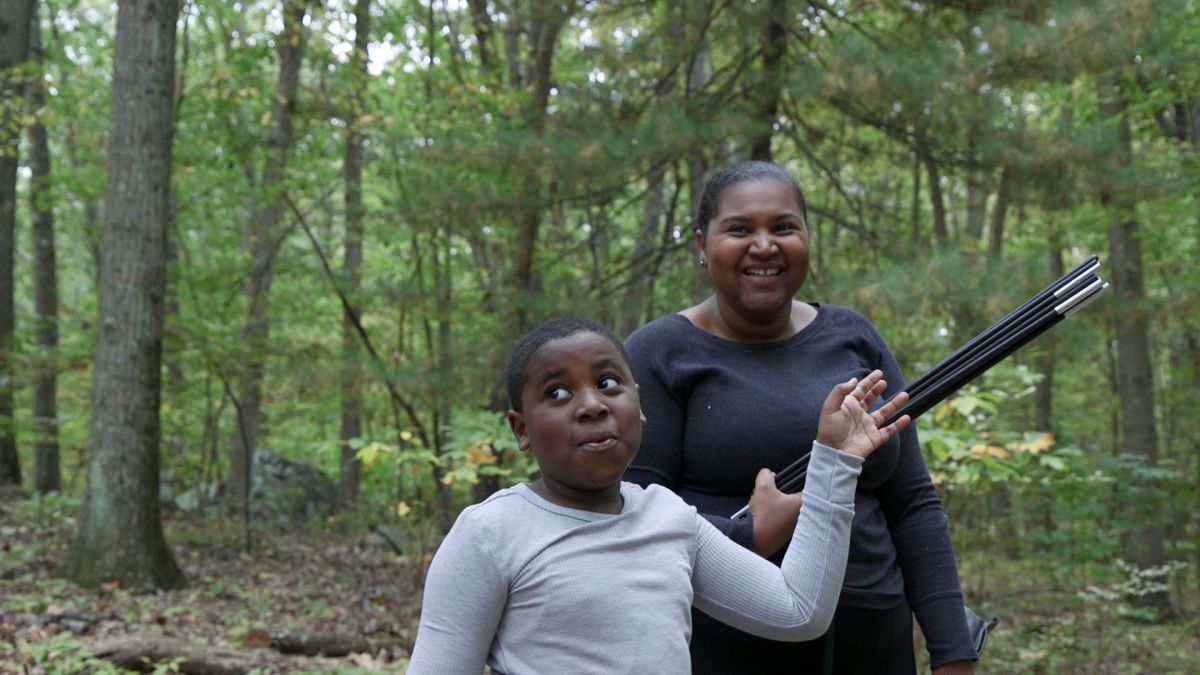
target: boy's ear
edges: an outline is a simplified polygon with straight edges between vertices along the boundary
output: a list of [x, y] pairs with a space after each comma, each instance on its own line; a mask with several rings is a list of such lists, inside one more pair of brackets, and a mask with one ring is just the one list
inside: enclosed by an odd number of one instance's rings
[[530, 450], [530, 441], [528, 436], [525, 422], [522, 414], [510, 409], [506, 416], [510, 427], [518, 444], [519, 449], [523, 452]]
[[[644, 411], [641, 407], [639, 401], [639, 414], [641, 423], [644, 427], [647, 423], [647, 419], [644, 413]], [[640, 385], [635, 382], [635, 388], [640, 394]]]

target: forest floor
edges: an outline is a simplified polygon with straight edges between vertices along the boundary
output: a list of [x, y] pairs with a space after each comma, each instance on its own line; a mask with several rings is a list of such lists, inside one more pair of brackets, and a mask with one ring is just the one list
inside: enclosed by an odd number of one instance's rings
[[[400, 556], [342, 522], [290, 531], [254, 530], [252, 552], [244, 552], [243, 531], [234, 523], [169, 517], [164, 525], [178, 562], [190, 582], [186, 589], [172, 592], [139, 592], [110, 585], [88, 591], [53, 576], [74, 533], [73, 508], [24, 501], [0, 501], [0, 673], [42, 674], [116, 672], [115, 668], [95, 655], [117, 640], [138, 638], [136, 645], [167, 641], [166, 651], [188, 643], [210, 658], [224, 655], [258, 666], [226, 672], [284, 673], [315, 672], [403, 673], [415, 634], [425, 558]], [[1145, 610], [1121, 598], [1122, 572], [1111, 565], [1079, 565], [1043, 558], [1008, 561], [964, 551], [960, 559], [965, 594], [980, 615], [1000, 617], [977, 674], [1084, 673], [1091, 675], [1139, 673], [1200, 673], [1200, 573], [1193, 564], [1174, 575], [1171, 597], [1177, 615], [1169, 621], [1146, 620]], [[355, 649], [344, 656], [284, 656], [278, 651], [299, 635]], [[145, 672], [203, 672], [183, 652], [175, 659]]]
[[[92, 655], [125, 638], [139, 638], [141, 643], [192, 644], [208, 655], [231, 657], [225, 662], [253, 664], [259, 672], [404, 672], [417, 621], [424, 563], [401, 556], [362, 535], [351, 535], [330, 529], [293, 531], [252, 530], [252, 552], [245, 552], [243, 531], [235, 526], [171, 518], [164, 524], [177, 561], [188, 579], [188, 588], [170, 592], [140, 592], [109, 585], [89, 591], [53, 576], [75, 531], [73, 520], [58, 513], [35, 513], [30, 502], [0, 502], [0, 673], [89, 673], [114, 669]], [[280, 655], [280, 644], [295, 644], [303, 638], [318, 646], [324, 643], [357, 651], [340, 657]], [[173, 667], [187, 671], [182, 652]], [[173, 672], [169, 663], [158, 671]]]

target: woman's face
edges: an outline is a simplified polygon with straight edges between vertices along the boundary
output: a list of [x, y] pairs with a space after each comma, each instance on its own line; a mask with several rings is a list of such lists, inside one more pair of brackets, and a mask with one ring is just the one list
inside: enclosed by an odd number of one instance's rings
[[716, 213], [703, 232], [697, 232], [697, 240], [720, 302], [737, 313], [743, 320], [753, 323], [768, 323], [791, 311], [791, 301], [806, 279], [809, 266], [809, 243], [801, 208], [791, 187], [777, 180], [767, 179], [739, 182], [727, 188], [720, 197]]

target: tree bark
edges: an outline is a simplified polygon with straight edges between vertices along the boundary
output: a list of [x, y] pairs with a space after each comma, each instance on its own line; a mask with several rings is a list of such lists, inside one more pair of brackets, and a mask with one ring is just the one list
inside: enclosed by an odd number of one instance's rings
[[262, 414], [262, 385], [270, 331], [269, 314], [269, 296], [273, 279], [274, 263], [282, 235], [279, 225], [284, 209], [281, 191], [293, 144], [293, 124], [304, 43], [304, 19], [307, 9], [307, 0], [284, 0], [284, 28], [276, 42], [280, 65], [272, 114], [272, 126], [267, 145], [267, 156], [261, 178], [259, 205], [247, 228], [245, 246], [251, 257], [251, 269], [245, 293], [249, 300], [247, 320], [242, 333], [248, 352], [241, 372], [238, 408], [239, 419], [232, 446], [230, 481], [230, 493], [237, 503], [248, 499], [254, 450], [259, 439]]
[[[27, 100], [35, 118], [30, 130], [30, 165], [32, 173], [30, 192], [36, 337], [36, 342], [41, 352], [40, 363], [34, 376], [32, 411], [37, 434], [34, 443], [35, 455], [34, 488], [40, 494], [61, 490], [56, 394], [57, 383], [56, 352], [58, 337], [55, 228], [53, 212], [49, 204], [49, 180], [51, 165], [47, 131], [38, 116], [45, 105], [45, 91], [40, 77], [35, 77], [29, 82]], [[40, 25], [36, 9], [31, 22], [30, 59], [40, 66], [43, 62]]]
[[1006, 221], [1011, 200], [1013, 176], [1014, 170], [1007, 165], [1002, 171], [998, 188], [996, 202], [993, 209], [993, 216], [990, 229], [988, 250], [992, 259], [998, 261], [1002, 254], [1005, 237]]
[[[345, 238], [343, 270], [346, 296], [356, 303], [359, 294], [364, 230], [363, 225], [362, 179], [365, 145], [358, 123], [365, 113], [370, 11], [370, 0], [358, 0], [355, 4], [355, 44], [351, 59], [351, 88], [350, 111], [348, 115], [344, 164], [346, 233]], [[361, 318], [361, 307], [356, 304], [343, 312], [343, 350], [346, 360], [342, 370], [341, 391], [341, 433], [339, 503], [341, 507], [353, 506], [358, 501], [362, 463], [350, 441], [362, 438], [362, 410], [361, 395], [363, 376], [358, 366], [359, 340], [351, 313]]]
[[[1058, 340], [1056, 334], [1052, 333], [1041, 338], [1044, 343], [1045, 351], [1036, 358], [1035, 369], [1042, 376], [1035, 386], [1035, 406], [1034, 429], [1054, 433], [1053, 414], [1053, 402], [1054, 380], [1056, 368], [1055, 347]], [[1060, 241], [1056, 231], [1049, 238], [1047, 247], [1050, 270], [1049, 278], [1060, 278], [1065, 273]]]
[[928, 175], [930, 194], [930, 199], [934, 215], [933, 231], [935, 243], [939, 245], [946, 245], [949, 241], [949, 232], [947, 227], [945, 201], [941, 188], [940, 175], [937, 164], [932, 155], [925, 151], [918, 151], [920, 158], [926, 169]]
[[33, 0], [0, 0], [0, 487], [21, 485], [21, 472], [18, 457], [14, 424], [14, 384], [12, 358], [15, 327], [14, 282], [16, 193], [22, 84], [15, 68], [27, 58]]
[[[705, 103], [700, 100], [702, 92], [710, 85], [714, 78], [714, 69], [711, 46], [704, 32], [712, 2], [687, 3], [682, 0], [672, 0], [671, 8], [685, 13], [687, 32], [686, 38], [690, 47], [689, 64], [685, 86], [685, 104], [690, 124], [696, 124], [708, 113]], [[709, 167], [709, 163], [703, 143], [698, 142], [687, 152], [687, 171], [690, 219], [696, 218]], [[690, 295], [693, 303], [712, 293], [711, 281], [706, 269], [698, 264], [698, 251], [689, 245], [692, 274]], [[706, 223], [692, 222], [692, 228], [684, 228], [684, 237], [693, 238], [693, 229], [706, 227]]]
[[[516, 302], [516, 333], [521, 334], [531, 326], [538, 289], [533, 272], [533, 263], [541, 221], [543, 181], [535, 165], [531, 165], [525, 173], [522, 186], [517, 197], [518, 211], [516, 218], [516, 247], [511, 282]], [[529, 99], [522, 112], [525, 127], [530, 134], [530, 143], [538, 144], [544, 133], [552, 64], [559, 34], [568, 17], [567, 13], [553, 7], [544, 7], [529, 29], [532, 56], [526, 65], [526, 76], [522, 79], [528, 82]]]
[[114, 580], [128, 587], [178, 588], [186, 582], [165, 542], [159, 508], [160, 401], [164, 302], [166, 282], [165, 249], [171, 163], [175, 28], [179, 8], [176, 0], [121, 0], [118, 11], [107, 171], [105, 231], [102, 246], [86, 494], [77, 536], [70, 547], [62, 572], [65, 577], [89, 587]]
[[762, 81], [753, 89], [756, 102], [755, 118], [758, 125], [750, 141], [750, 159], [772, 162], [771, 142], [774, 135], [774, 127], [778, 118], [778, 110], [782, 89], [782, 66], [787, 50], [787, 3], [783, 0], [768, 0], [764, 6], [765, 15], [762, 50]]
[[[1144, 279], [1138, 222], [1135, 216], [1136, 205], [1130, 192], [1109, 182], [1102, 187], [1099, 200], [1110, 211], [1111, 223], [1108, 231], [1113, 284], [1117, 350], [1117, 378], [1123, 452], [1141, 458], [1147, 467], [1154, 467], [1158, 458], [1158, 442], [1155, 424], [1155, 408]], [[1099, 117], [1101, 124], [1112, 127], [1115, 134], [1111, 169], [1105, 177], [1120, 176], [1129, 170], [1132, 163], [1131, 129], [1127, 117], [1127, 97], [1119, 76], [1106, 76], [1099, 81]], [[1134, 513], [1136, 526], [1126, 540], [1127, 556], [1140, 568], [1161, 565], [1165, 560], [1163, 545], [1164, 528], [1156, 514]], [[1144, 600], [1163, 613], [1170, 608], [1165, 593]], [[1132, 479], [1133, 487], [1141, 493], [1152, 491], [1155, 486], [1147, 479]], [[1134, 503], [1145, 501], [1135, 496]]]

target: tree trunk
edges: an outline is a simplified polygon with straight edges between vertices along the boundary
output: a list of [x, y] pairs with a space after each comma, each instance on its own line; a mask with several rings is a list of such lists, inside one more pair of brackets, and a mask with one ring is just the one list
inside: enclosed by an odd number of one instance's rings
[[[1127, 188], [1113, 188], [1111, 183], [1102, 187], [1100, 201], [1110, 212], [1109, 241], [1113, 283], [1118, 366], [1117, 376], [1123, 452], [1141, 458], [1147, 467], [1155, 467], [1158, 451], [1150, 348], [1147, 324], [1148, 320], [1138, 222], [1135, 217], [1136, 204]], [[1132, 162], [1131, 132], [1127, 117], [1127, 100], [1120, 77], [1108, 76], [1100, 79], [1099, 116], [1102, 125], [1115, 127], [1115, 144], [1110, 175], [1121, 175], [1128, 171]], [[1134, 514], [1135, 527], [1126, 540], [1127, 556], [1140, 568], [1161, 565], [1165, 560], [1163, 545], [1164, 528], [1156, 513], [1147, 513], [1142, 510]], [[1133, 487], [1141, 496], [1134, 496], [1135, 503], [1145, 502], [1144, 495], [1153, 491], [1156, 486], [1148, 479], [1132, 479]], [[1168, 599], [1164, 593], [1143, 600], [1163, 613], [1169, 609]]]
[[628, 295], [622, 304], [618, 335], [627, 336], [639, 327], [646, 318], [656, 267], [653, 259], [660, 242], [661, 222], [665, 214], [664, 203], [666, 165], [662, 163], [651, 168], [648, 178], [647, 198], [643, 208], [641, 222], [631, 265]]
[[[32, 412], [36, 429], [34, 485], [36, 491], [43, 494], [61, 490], [61, 482], [57, 421], [56, 388], [57, 382], [55, 354], [58, 340], [55, 228], [53, 212], [49, 205], [50, 156], [46, 129], [37, 116], [45, 106], [45, 93], [40, 76], [29, 82], [27, 99], [35, 120], [30, 129], [30, 164], [32, 175], [30, 191], [36, 336], [36, 342], [41, 352], [39, 365], [34, 377]], [[30, 48], [31, 60], [40, 65], [43, 61], [39, 20], [35, 10], [31, 25]]]
[[[1054, 433], [1053, 414], [1053, 402], [1054, 380], [1056, 368], [1055, 348], [1058, 341], [1055, 333], [1051, 330], [1050, 334], [1042, 337], [1045, 351], [1036, 358], [1035, 369], [1042, 376], [1035, 386], [1035, 405], [1034, 428], [1040, 431]], [[1050, 235], [1047, 248], [1050, 268], [1049, 278], [1060, 278], [1065, 274], [1061, 246], [1057, 232]]]
[[786, 57], [787, 45], [787, 3], [783, 0], [768, 0], [764, 7], [765, 15], [762, 50], [762, 80], [752, 90], [756, 99], [755, 115], [757, 126], [750, 142], [750, 158], [754, 160], [772, 161], [771, 143], [774, 133], [782, 87], [782, 64]]
[[284, 0], [284, 28], [277, 40], [280, 66], [272, 114], [272, 123], [260, 188], [260, 203], [248, 226], [245, 244], [251, 258], [250, 276], [245, 292], [249, 299], [249, 308], [243, 336], [248, 351], [241, 375], [238, 405], [238, 422], [232, 445], [230, 480], [230, 493], [237, 503], [248, 499], [254, 451], [259, 438], [262, 414], [262, 384], [269, 339], [269, 296], [273, 278], [274, 262], [282, 236], [279, 225], [284, 208], [281, 190], [293, 143], [293, 123], [304, 42], [304, 21], [308, 0]]
[[[685, 90], [685, 108], [692, 124], [698, 123], [708, 112], [702, 99], [702, 93], [714, 79], [714, 68], [710, 44], [703, 32], [711, 7], [711, 2], [689, 3], [678, 0], [673, 0], [672, 8], [677, 7], [687, 15], [687, 41], [691, 45]], [[709, 167], [709, 163], [703, 142], [698, 142], [687, 152], [687, 171], [690, 219], [696, 218]], [[712, 292], [711, 282], [707, 271], [697, 263], [698, 251], [689, 245], [689, 263], [693, 272], [691, 279], [691, 301], [698, 301]], [[684, 237], [693, 238], [693, 229], [704, 229], [708, 223], [692, 222], [692, 229], [685, 228]]]
[[912, 171], [912, 188], [910, 214], [911, 245], [912, 251], [921, 250], [921, 220], [920, 216], [921, 170], [922, 163], [919, 156], [914, 156]]
[[[363, 241], [362, 177], [365, 144], [359, 129], [359, 121], [365, 113], [370, 9], [370, 0], [358, 0], [355, 5], [355, 45], [351, 63], [351, 109], [348, 115], [344, 165], [346, 227], [343, 270], [346, 296], [356, 303], [359, 294]], [[361, 463], [351, 442], [362, 437], [361, 425], [363, 376], [358, 366], [359, 340], [350, 311], [361, 318], [361, 307], [356, 304], [343, 315], [343, 352], [346, 357], [341, 380], [341, 433], [339, 506], [350, 507], [357, 503], [360, 485]]]
[[118, 11], [106, 195], [106, 212], [101, 261], [86, 494], [77, 536], [71, 546], [61, 573], [68, 578], [90, 588], [108, 580], [129, 587], [178, 588], [186, 583], [164, 539], [159, 508], [160, 398], [165, 286], [165, 248], [171, 163], [175, 28], [179, 8], [175, 0], [121, 0]]
[[1007, 214], [1010, 206], [1013, 177], [1013, 168], [1006, 166], [1002, 171], [993, 212], [993, 216], [989, 236], [989, 254], [993, 261], [998, 261], [1002, 255], [1005, 233]]
[[[531, 326], [538, 290], [533, 271], [533, 263], [541, 221], [543, 180], [535, 166], [530, 166], [525, 174], [523, 184], [517, 197], [518, 211], [516, 218], [516, 248], [511, 282], [516, 302], [517, 334], [522, 333]], [[543, 136], [550, 85], [551, 70], [559, 34], [568, 17], [566, 13], [547, 6], [529, 30], [532, 56], [528, 63], [526, 80], [530, 91], [529, 101], [524, 108], [522, 115], [532, 143], [538, 143]]]
[[0, 487], [21, 485], [21, 473], [17, 450], [14, 423], [14, 381], [12, 360], [15, 326], [14, 289], [16, 191], [21, 105], [19, 101], [23, 88], [14, 68], [27, 59], [33, 0], [0, 0]]
[[931, 154], [919, 150], [919, 156], [926, 169], [929, 181], [930, 197], [934, 218], [933, 230], [935, 243], [942, 245], [948, 244], [949, 238], [949, 233], [946, 220], [946, 213], [944, 197], [941, 189], [940, 176], [937, 165]]

